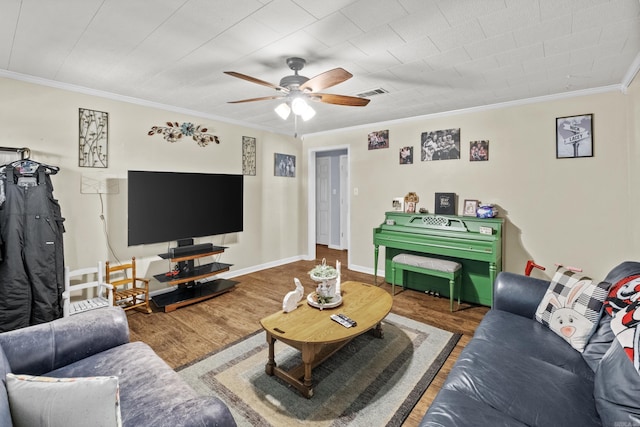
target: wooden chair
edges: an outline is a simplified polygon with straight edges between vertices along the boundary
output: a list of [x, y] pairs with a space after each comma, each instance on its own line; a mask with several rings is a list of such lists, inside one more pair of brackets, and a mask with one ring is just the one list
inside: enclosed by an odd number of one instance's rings
[[114, 305], [119, 306], [126, 310], [134, 309], [148, 313], [152, 312], [149, 302], [149, 279], [136, 277], [136, 270], [135, 257], [132, 257], [131, 262], [113, 266], [107, 261], [105, 271], [105, 281], [113, 286], [114, 290]]
[[[70, 270], [68, 266], [65, 266], [64, 273], [64, 281], [65, 289], [62, 294], [63, 302], [63, 317], [67, 317], [87, 311], [102, 308], [113, 306], [113, 286], [105, 282], [103, 274], [102, 263], [98, 262], [97, 267], [91, 267], [73, 270]], [[91, 298], [72, 299], [72, 292], [81, 291], [85, 291], [92, 288], [96, 288], [97, 295]], [[79, 280], [87, 280], [88, 276], [97, 279], [89, 281], [73, 284]]]

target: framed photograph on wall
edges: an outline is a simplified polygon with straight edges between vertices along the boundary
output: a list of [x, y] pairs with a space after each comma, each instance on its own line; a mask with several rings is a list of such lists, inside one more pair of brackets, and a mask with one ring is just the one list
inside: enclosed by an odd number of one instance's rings
[[399, 156], [399, 164], [413, 164], [413, 147], [404, 147], [400, 149]]
[[460, 128], [449, 129], [426, 132], [421, 133], [421, 161], [428, 161], [454, 159], [460, 159]]
[[479, 141], [470, 141], [469, 161], [489, 161], [489, 140], [481, 140]]
[[589, 157], [593, 157], [593, 114], [584, 114], [575, 116], [561, 117], [556, 119], [556, 158], [568, 158]]
[[476, 212], [479, 204], [478, 200], [465, 199], [464, 201], [463, 214], [465, 216], [476, 216]]
[[295, 177], [295, 167], [296, 157], [293, 155], [275, 153], [274, 160], [274, 176]]
[[389, 147], [389, 130], [383, 130], [379, 131], [372, 132], [368, 134], [368, 150], [380, 149]]

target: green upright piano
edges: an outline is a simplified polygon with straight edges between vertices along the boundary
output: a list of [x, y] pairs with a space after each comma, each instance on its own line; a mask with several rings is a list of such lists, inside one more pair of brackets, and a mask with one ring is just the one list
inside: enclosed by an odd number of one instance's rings
[[[406, 213], [402, 212], [387, 212], [383, 223], [373, 230], [374, 256], [374, 274], [377, 282], [377, 270], [380, 246], [385, 246], [385, 280], [390, 284], [391, 276], [391, 259], [399, 253], [408, 253], [456, 261], [462, 264], [462, 277], [461, 300], [487, 306], [492, 306], [492, 286], [496, 276], [502, 269], [502, 239], [504, 224], [503, 218], [481, 218], [462, 216]], [[432, 291], [448, 297], [449, 289], [447, 280], [410, 272], [406, 272], [403, 285], [408, 288], [423, 291]]]

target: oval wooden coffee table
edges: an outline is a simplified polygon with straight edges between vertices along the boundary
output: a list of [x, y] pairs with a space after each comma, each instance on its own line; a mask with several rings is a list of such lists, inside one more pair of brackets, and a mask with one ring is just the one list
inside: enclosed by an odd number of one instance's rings
[[[320, 310], [309, 306], [304, 298], [295, 311], [287, 313], [280, 311], [264, 318], [260, 322], [266, 333], [266, 337], [269, 347], [269, 355], [265, 370], [268, 375], [275, 375], [293, 386], [309, 399], [313, 394], [312, 369], [327, 359], [354, 338], [370, 330], [379, 338], [383, 337], [381, 322], [392, 309], [392, 297], [387, 291], [373, 285], [357, 282], [348, 281], [341, 284], [343, 303], [337, 308]], [[274, 357], [274, 347], [276, 339], [300, 351], [302, 358], [302, 364], [288, 371], [283, 370], [276, 365]], [[329, 316], [340, 313], [344, 314], [358, 323], [356, 327], [347, 328], [332, 320]]]

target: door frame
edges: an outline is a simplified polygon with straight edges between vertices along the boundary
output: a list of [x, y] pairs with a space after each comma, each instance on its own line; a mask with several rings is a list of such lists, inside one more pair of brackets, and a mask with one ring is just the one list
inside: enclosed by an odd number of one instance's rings
[[319, 237], [318, 232], [318, 210], [319, 206], [318, 199], [318, 184], [317, 180], [319, 171], [317, 167], [319, 162], [323, 160], [327, 162], [328, 166], [328, 171], [329, 173], [327, 178], [329, 183], [328, 188], [328, 201], [326, 202], [328, 206], [327, 209], [328, 210], [327, 217], [327, 237], [326, 235], [327, 244], [330, 248], [332, 239], [332, 194], [331, 192], [332, 188], [331, 184], [332, 174], [332, 166], [331, 157], [322, 157], [318, 158], [317, 155], [315, 159], [316, 171], [315, 177], [316, 179], [315, 183], [316, 195], [316, 216], [315, 214], [316, 222], [316, 232], [315, 234], [316, 244], [318, 244]]
[[347, 181], [346, 185], [347, 191], [344, 208], [346, 209], [346, 230], [344, 230], [347, 234], [347, 269], [350, 264], [351, 253], [350, 249], [351, 243], [351, 239], [350, 232], [351, 228], [350, 224], [351, 220], [350, 215], [350, 180], [351, 176], [350, 169], [351, 165], [350, 158], [350, 145], [337, 145], [339, 146], [309, 148], [307, 165], [308, 163], [307, 187], [308, 191], [307, 210], [308, 215], [307, 226], [308, 235], [307, 236], [308, 247], [307, 252], [307, 260], [315, 260], [316, 256], [316, 192], [315, 188], [316, 184], [316, 153], [323, 152], [341, 150], [346, 150], [347, 162]]

